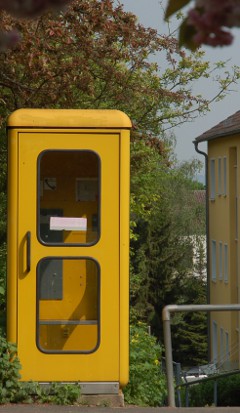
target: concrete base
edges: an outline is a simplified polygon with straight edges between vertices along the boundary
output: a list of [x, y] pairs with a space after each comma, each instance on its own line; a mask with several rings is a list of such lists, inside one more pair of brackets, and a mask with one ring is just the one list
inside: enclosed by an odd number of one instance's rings
[[83, 405], [89, 406], [110, 407], [124, 407], [124, 396], [121, 390], [118, 394], [106, 394], [92, 395], [94, 394], [88, 395], [81, 395], [78, 402]]

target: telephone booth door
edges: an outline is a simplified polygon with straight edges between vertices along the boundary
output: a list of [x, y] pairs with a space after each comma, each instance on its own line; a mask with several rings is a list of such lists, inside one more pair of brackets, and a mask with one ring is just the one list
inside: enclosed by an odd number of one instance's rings
[[[22, 367], [22, 380], [49, 381], [77, 381], [87, 383], [100, 383], [105, 382], [123, 385], [127, 382], [128, 370], [128, 322], [127, 318], [128, 296], [128, 261], [126, 248], [128, 244], [127, 216], [128, 212], [128, 195], [129, 131], [126, 127], [122, 130], [122, 120], [118, 128], [99, 125], [99, 111], [91, 111], [91, 124], [86, 128], [90, 111], [52, 111], [55, 118], [48, 121], [48, 128], [44, 128], [44, 110], [19, 110], [9, 120], [9, 204], [8, 319], [8, 339], [17, 343], [19, 356]], [[63, 123], [72, 114], [71, 128], [57, 125], [57, 115]], [[104, 111], [104, 118], [114, 115], [118, 117], [118, 111]], [[31, 127], [31, 120], [37, 118], [41, 124], [37, 127]], [[29, 124], [20, 125], [22, 119]]]

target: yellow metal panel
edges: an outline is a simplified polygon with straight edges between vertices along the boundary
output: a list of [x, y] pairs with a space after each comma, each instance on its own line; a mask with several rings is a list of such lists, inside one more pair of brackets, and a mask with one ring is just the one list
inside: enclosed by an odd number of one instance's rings
[[76, 342], [78, 345], [78, 349], [87, 352], [94, 350], [96, 347], [98, 342], [97, 325], [81, 325], [75, 326], [66, 324], [60, 325], [48, 325], [44, 324], [46, 325], [41, 325], [40, 332], [40, 348], [44, 350], [54, 350], [73, 351], [73, 349], [76, 349]]
[[120, 158], [122, 161], [120, 165], [120, 281], [120, 356], [120, 384], [122, 388], [128, 383], [129, 377], [129, 293], [128, 295], [129, 287], [129, 207], [130, 201], [129, 197], [130, 177], [130, 147], [129, 135], [127, 131], [122, 131], [121, 134]]
[[8, 169], [8, 246], [7, 271], [8, 269], [7, 278], [7, 335], [8, 341], [15, 343], [17, 342], [17, 289], [18, 287], [16, 273], [17, 275], [18, 257], [17, 239], [18, 227], [18, 136], [15, 131], [11, 131], [9, 140], [8, 153], [9, 154], [8, 161], [8, 165], [13, 167]]
[[[106, 380], [108, 376], [113, 381], [118, 380], [119, 372], [119, 355], [116, 360], [116, 354], [119, 354], [119, 226], [119, 185], [115, 185], [119, 180], [119, 135], [104, 135], [100, 140], [98, 134], [80, 136], [76, 134], [68, 134], [62, 135], [56, 134], [54, 139], [49, 133], [40, 133], [35, 141], [30, 134], [24, 132], [21, 136], [20, 155], [20, 203], [19, 214], [21, 218], [19, 225], [19, 242], [20, 246], [25, 233], [29, 230], [34, 234], [36, 233], [35, 223], [36, 217], [36, 159], [40, 151], [49, 148], [78, 148], [81, 137], [81, 149], [92, 148], [101, 155], [102, 171], [101, 237], [99, 243], [88, 249], [76, 247], [49, 248], [38, 243], [36, 237], [32, 237], [32, 250], [35, 254], [36, 259], [32, 256], [33, 275], [24, 275], [24, 270], [20, 274], [21, 282], [19, 286], [19, 302], [18, 307], [19, 315], [19, 355], [23, 365], [22, 380], [32, 379], [39, 380], [62, 380], [62, 370], [66, 380], [94, 380]], [[87, 356], [80, 355], [76, 356], [73, 363], [73, 355], [66, 354], [55, 357], [41, 353], [36, 348], [34, 331], [36, 319], [34, 312], [36, 307], [35, 300], [36, 281], [35, 268], [40, 256], [76, 256], [83, 255], [92, 257], [98, 261], [101, 267], [101, 309], [100, 313], [101, 329], [100, 348], [95, 352]], [[29, 360], [29, 351], [39, 367], [32, 378], [31, 356]], [[94, 364], [103, 366], [93, 375]], [[75, 365], [74, 369], [68, 368], [71, 363]], [[61, 369], [58, 368], [60, 356], [61, 362]], [[26, 265], [22, 256], [23, 268]], [[29, 343], [26, 347], [26, 337]], [[31, 197], [30, 187], [33, 192]], [[29, 312], [30, 307], [33, 311]]]
[[49, 110], [41, 109], [19, 109], [11, 114], [8, 119], [8, 127], [21, 127], [38, 128], [51, 127], [65, 128], [69, 127], [74, 128], [98, 128], [96, 129], [105, 128], [103, 129], [110, 128], [131, 128], [131, 124], [130, 120], [126, 114], [118, 110], [95, 110], [61, 109], [53, 109]]

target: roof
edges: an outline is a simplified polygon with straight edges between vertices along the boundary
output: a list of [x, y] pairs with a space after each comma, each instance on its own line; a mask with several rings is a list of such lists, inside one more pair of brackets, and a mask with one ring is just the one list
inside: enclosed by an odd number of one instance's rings
[[111, 110], [75, 109], [18, 109], [9, 116], [7, 126], [11, 128], [17, 128], [21, 127], [26, 128], [45, 128], [43, 127], [52, 128], [119, 128], [117, 129], [126, 128], [128, 129], [132, 127], [129, 117], [121, 111], [117, 110]]
[[240, 110], [235, 113], [219, 123], [201, 135], [196, 138], [195, 141], [198, 142], [206, 141], [214, 139], [221, 137], [225, 137], [231, 135], [240, 133]]

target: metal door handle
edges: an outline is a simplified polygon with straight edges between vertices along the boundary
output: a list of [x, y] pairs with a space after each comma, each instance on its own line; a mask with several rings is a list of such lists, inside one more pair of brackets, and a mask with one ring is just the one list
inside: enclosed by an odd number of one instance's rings
[[27, 245], [27, 272], [30, 272], [31, 268], [31, 233], [29, 230], [26, 235]]

